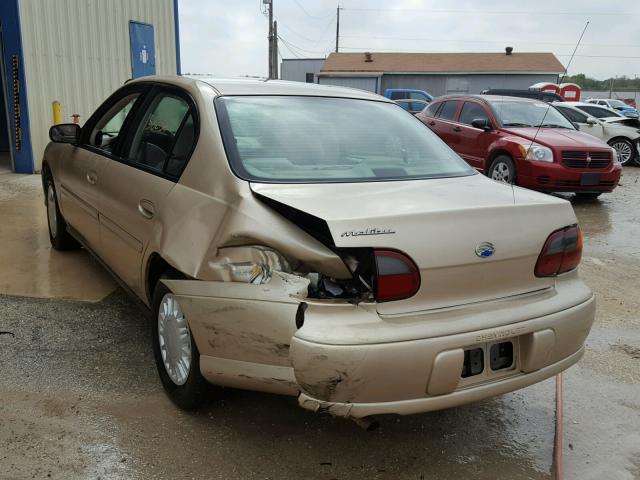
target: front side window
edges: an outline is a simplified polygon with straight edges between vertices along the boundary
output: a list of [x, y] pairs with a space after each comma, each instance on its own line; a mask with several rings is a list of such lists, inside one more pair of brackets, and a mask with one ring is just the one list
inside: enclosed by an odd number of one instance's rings
[[480, 105], [474, 102], [465, 102], [461, 111], [459, 121], [470, 126], [472, 121], [477, 119], [489, 121], [488, 115], [484, 108]]
[[578, 123], [586, 123], [587, 115], [580, 112], [571, 108], [557, 106], [556, 108], [570, 120], [570, 121]]
[[628, 106], [623, 102], [624, 101], [619, 100], [610, 100], [609, 103], [610, 106], [614, 108], [624, 108]]
[[281, 183], [332, 182], [357, 182], [462, 176], [474, 174], [472, 169], [421, 122], [405, 112], [397, 105], [385, 102], [340, 98], [280, 96], [231, 96], [217, 98], [216, 106], [225, 148], [233, 171], [245, 180]]
[[438, 115], [439, 118], [447, 120], [453, 120], [456, 111], [460, 102], [457, 99], [452, 101], [445, 101], [443, 106]]
[[540, 102], [518, 101], [502, 101], [492, 103], [492, 108], [497, 119], [503, 127], [522, 128], [530, 127], [575, 129], [571, 122], [554, 107], [548, 104]]
[[114, 153], [114, 149], [121, 137], [121, 131], [124, 123], [129, 114], [141, 93], [133, 93], [118, 100], [96, 123], [91, 131], [89, 139], [89, 144], [109, 154]]
[[577, 108], [584, 111], [588, 114], [596, 118], [603, 118], [623, 116], [617, 113], [607, 109], [596, 106], [578, 106]]
[[190, 107], [184, 99], [170, 94], [160, 94], [153, 101], [146, 111], [131, 144], [128, 158], [132, 163], [136, 163], [156, 171], [163, 171], [165, 162], [172, 150], [179, 130], [187, 116]]

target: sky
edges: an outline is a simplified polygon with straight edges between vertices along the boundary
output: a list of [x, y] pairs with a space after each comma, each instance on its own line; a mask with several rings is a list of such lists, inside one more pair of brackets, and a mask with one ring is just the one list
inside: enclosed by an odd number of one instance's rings
[[[640, 0], [538, 0], [534, 1], [496, 0], [486, 1], [450, 0], [446, 2], [431, 0], [340, 0], [340, 51], [503, 52], [506, 46], [514, 46], [514, 52], [522, 51], [553, 52], [568, 69], [568, 75], [583, 73], [593, 78], [604, 79], [617, 76], [640, 77]], [[268, 67], [267, 48], [268, 20], [261, 0], [179, 0], [182, 73], [210, 74], [219, 77], [266, 76]], [[337, 0], [273, 0], [275, 18], [278, 24], [280, 58], [323, 57], [335, 50]], [[571, 55], [588, 21], [589, 25], [570, 65]]]

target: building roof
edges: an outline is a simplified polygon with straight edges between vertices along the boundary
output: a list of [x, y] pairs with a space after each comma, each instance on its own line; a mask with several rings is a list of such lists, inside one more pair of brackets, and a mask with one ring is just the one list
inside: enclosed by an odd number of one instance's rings
[[350, 53], [331, 53], [325, 62], [321, 70], [321, 74], [352, 72], [415, 73], [433, 73], [437, 74], [454, 73], [536, 73], [561, 74], [565, 71], [564, 67], [553, 53], [517, 52], [509, 55], [502, 53], [405, 53], [398, 52], [386, 53], [379, 52]]

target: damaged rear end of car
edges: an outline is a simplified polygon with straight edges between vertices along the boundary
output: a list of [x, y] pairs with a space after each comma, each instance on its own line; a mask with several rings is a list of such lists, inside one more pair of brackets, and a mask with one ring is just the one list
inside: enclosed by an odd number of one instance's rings
[[[200, 355], [200, 374], [212, 384], [297, 396], [302, 408], [359, 419], [379, 414], [411, 414], [455, 406], [521, 388], [559, 373], [579, 360], [594, 316], [595, 302], [591, 291], [579, 280], [576, 270], [582, 248], [571, 204], [563, 200], [494, 182], [476, 173], [417, 120], [389, 102], [372, 98], [339, 98], [323, 92], [306, 96], [281, 94], [284, 90], [267, 95], [226, 94], [221, 87], [215, 99], [215, 112], [220, 130], [220, 148], [234, 179], [223, 195], [197, 192], [192, 186], [177, 185], [168, 201], [192, 206], [192, 217], [185, 217], [177, 207], [163, 213], [165, 221], [179, 224], [182, 235], [193, 240], [191, 253], [167, 241], [164, 256], [172, 266], [182, 263], [185, 278], [161, 280], [179, 302]], [[220, 220], [216, 228], [201, 234], [210, 208]]]

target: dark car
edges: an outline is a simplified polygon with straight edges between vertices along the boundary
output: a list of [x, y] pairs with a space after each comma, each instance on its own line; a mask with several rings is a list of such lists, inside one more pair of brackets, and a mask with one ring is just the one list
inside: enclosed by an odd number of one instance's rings
[[510, 96], [515, 97], [527, 98], [535, 100], [540, 100], [548, 103], [558, 101], [565, 101], [563, 97], [558, 94], [553, 92], [532, 90], [510, 89], [488, 89], [481, 92], [484, 95]]
[[475, 95], [471, 96], [451, 96], [441, 97], [433, 101], [428, 108], [416, 116], [472, 166], [495, 180], [502, 181], [541, 191], [556, 191], [575, 192], [581, 196], [594, 198], [605, 192], [611, 192], [617, 185], [622, 171], [614, 150], [602, 141], [588, 134], [578, 131], [571, 122], [552, 106], [542, 102], [523, 98]]

